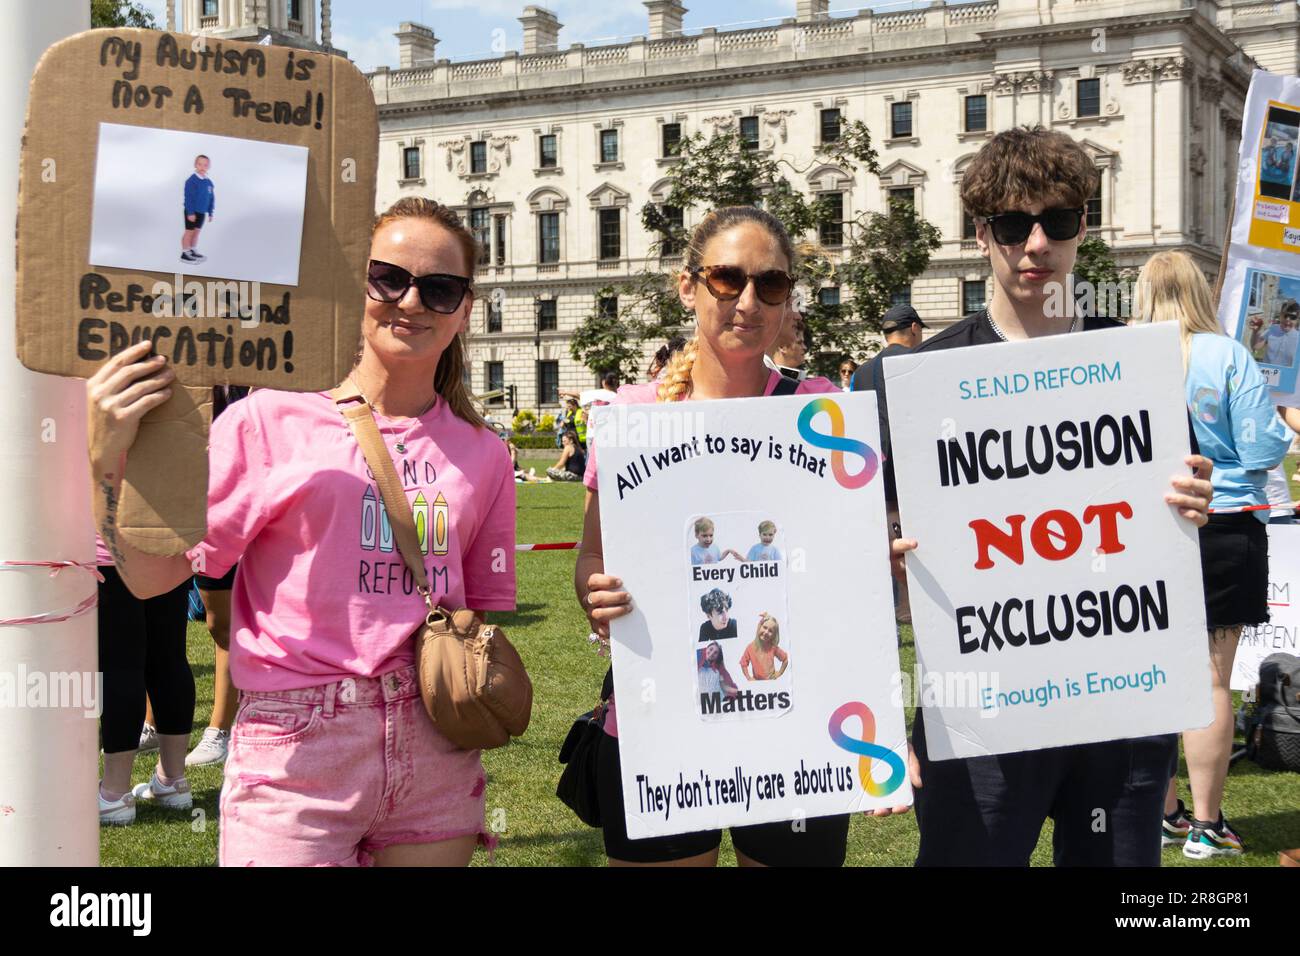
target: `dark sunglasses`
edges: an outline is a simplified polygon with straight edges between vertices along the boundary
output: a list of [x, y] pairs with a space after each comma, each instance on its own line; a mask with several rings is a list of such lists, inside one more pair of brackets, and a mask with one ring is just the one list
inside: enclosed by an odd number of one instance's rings
[[414, 276], [408, 271], [398, 266], [377, 260], [370, 260], [367, 272], [367, 296], [373, 300], [390, 304], [400, 302], [412, 285], [416, 286], [421, 301], [426, 308], [435, 313], [450, 314], [458, 309], [472, 284], [470, 279], [460, 276], [445, 274], [434, 274]]
[[1037, 216], [1018, 211], [992, 215], [985, 218], [997, 243], [1005, 245], [1015, 245], [1025, 242], [1029, 237], [1036, 223], [1041, 225], [1047, 238], [1056, 241], [1064, 241], [1077, 237], [1085, 212], [1084, 208], [1054, 208], [1045, 210]]
[[794, 282], [793, 277], [784, 271], [774, 269], [751, 275], [738, 266], [714, 265], [698, 267], [689, 271], [693, 278], [701, 278], [714, 298], [720, 301], [731, 301], [740, 297], [751, 279], [754, 283], [756, 296], [764, 303], [770, 305], [783, 304], [789, 298]]

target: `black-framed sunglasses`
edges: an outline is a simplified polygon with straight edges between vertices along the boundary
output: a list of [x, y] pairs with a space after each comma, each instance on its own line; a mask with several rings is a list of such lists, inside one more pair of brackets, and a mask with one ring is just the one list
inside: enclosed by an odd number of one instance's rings
[[750, 281], [754, 282], [756, 296], [767, 305], [781, 305], [789, 298], [795, 279], [786, 271], [774, 269], [750, 275], [739, 266], [713, 265], [697, 267], [689, 271], [692, 277], [698, 279], [702, 278], [711, 295], [719, 301], [732, 301], [740, 297]]
[[433, 312], [441, 314], [452, 314], [459, 308], [472, 284], [469, 278], [447, 274], [434, 274], [415, 276], [399, 266], [378, 260], [370, 260], [367, 271], [367, 296], [373, 300], [390, 304], [400, 302], [412, 284], [416, 287], [421, 301], [426, 308]]
[[1037, 216], [1018, 211], [996, 214], [985, 217], [996, 242], [1003, 245], [1018, 245], [1028, 239], [1036, 223], [1041, 225], [1047, 238], [1056, 241], [1064, 241], [1077, 237], [1085, 212], [1084, 208], [1048, 208]]

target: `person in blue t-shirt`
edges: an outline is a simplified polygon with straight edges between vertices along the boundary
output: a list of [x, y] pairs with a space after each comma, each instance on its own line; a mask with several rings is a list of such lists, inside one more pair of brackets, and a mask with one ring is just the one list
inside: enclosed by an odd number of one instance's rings
[[198, 235], [206, 222], [214, 219], [215, 203], [215, 186], [207, 176], [211, 161], [208, 156], [201, 154], [195, 157], [194, 166], [195, 171], [186, 181], [184, 187], [184, 230], [181, 243], [181, 258], [183, 262], [194, 263], [205, 261], [206, 257], [197, 251]]
[[1186, 398], [1200, 452], [1213, 461], [1211, 515], [1199, 532], [1211, 662], [1214, 722], [1205, 729], [1184, 731], [1183, 739], [1193, 806], [1190, 816], [1177, 796], [1176, 777], [1170, 781], [1162, 839], [1166, 846], [1184, 839], [1183, 855], [1195, 859], [1242, 854], [1242, 839], [1224, 819], [1221, 804], [1234, 731], [1230, 678], [1242, 625], [1260, 625], [1268, 620], [1268, 557], [1266, 480], [1268, 471], [1282, 461], [1293, 437], [1271, 401], [1269, 388], [1248, 349], [1223, 332], [1217, 320], [1208, 283], [1190, 258], [1181, 252], [1161, 252], [1151, 258], [1138, 276], [1136, 311], [1141, 322], [1178, 321], [1186, 376]]
[[781, 560], [781, 552], [772, 544], [777, 530], [775, 523], [770, 520], [765, 520], [758, 525], [760, 542], [752, 546], [747, 553], [746, 560], [755, 561]]

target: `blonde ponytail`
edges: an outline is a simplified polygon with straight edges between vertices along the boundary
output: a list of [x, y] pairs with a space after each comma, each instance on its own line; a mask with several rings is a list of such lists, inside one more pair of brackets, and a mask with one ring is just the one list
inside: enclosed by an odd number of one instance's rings
[[698, 353], [698, 337], [692, 337], [682, 349], [673, 354], [663, 369], [661, 382], [658, 389], [658, 401], [663, 402], [683, 401], [688, 397], [692, 388], [691, 379], [692, 372]]

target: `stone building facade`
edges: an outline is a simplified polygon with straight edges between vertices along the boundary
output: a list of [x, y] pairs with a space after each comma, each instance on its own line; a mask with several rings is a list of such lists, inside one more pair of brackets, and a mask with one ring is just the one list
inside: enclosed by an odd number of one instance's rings
[[[487, 59], [453, 62], [438, 58], [435, 28], [411, 22], [399, 25], [397, 65], [369, 75], [380, 114], [379, 208], [412, 193], [431, 196], [461, 211], [485, 243], [471, 330], [471, 385], [476, 392], [514, 385], [518, 407], [554, 411], [557, 389], [590, 387], [596, 375], [568, 356], [571, 331], [598, 307], [597, 291], [647, 267], [673, 269], [680, 260], [650, 258], [652, 237], [639, 224], [642, 204], [662, 200], [675, 138], [730, 127], [800, 171], [790, 179], [810, 194], [838, 194], [846, 218], [906, 197], [941, 231], [943, 240], [925, 273], [900, 294], [937, 328], [984, 302], [988, 272], [957, 199], [961, 178], [971, 157], [994, 131], [1029, 122], [1063, 130], [1079, 140], [1102, 172], [1100, 192], [1089, 203], [1089, 226], [1109, 244], [1122, 268], [1134, 270], [1156, 249], [1183, 248], [1213, 275], [1226, 225], [1245, 94], [1252, 68], [1300, 73], [1300, 7], [1289, 0], [979, 0], [829, 14], [827, 0], [792, 0], [792, 17], [756, 28], [683, 30], [684, 6], [677, 0], [647, 0], [646, 35], [604, 46], [562, 45], [557, 16], [535, 5], [522, 10], [523, 49]], [[813, 146], [834, 131], [834, 120], [866, 122], [880, 155], [880, 177], [813, 163]], [[688, 228], [703, 213], [687, 210]]]

